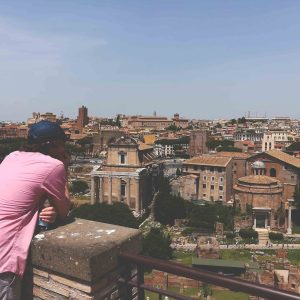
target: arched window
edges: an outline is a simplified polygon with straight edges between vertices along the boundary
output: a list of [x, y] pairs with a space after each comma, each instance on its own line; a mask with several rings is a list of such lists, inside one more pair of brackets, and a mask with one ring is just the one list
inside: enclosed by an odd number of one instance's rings
[[275, 168], [271, 168], [270, 171], [270, 176], [272, 177], [276, 177], [276, 169]]

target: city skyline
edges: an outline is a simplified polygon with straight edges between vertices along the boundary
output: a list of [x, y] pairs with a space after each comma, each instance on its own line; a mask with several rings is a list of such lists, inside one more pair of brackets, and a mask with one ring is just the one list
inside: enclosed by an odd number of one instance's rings
[[0, 101], [1, 107], [0, 120], [25, 121], [33, 111], [52, 112], [58, 115], [63, 111], [66, 116], [75, 117], [78, 109], [82, 104], [87, 106], [91, 116], [113, 116], [118, 113], [152, 115], [154, 110], [159, 115], [172, 116], [175, 111], [188, 118], [211, 119], [243, 117], [250, 110], [253, 116], [283, 116], [300, 117], [297, 107], [299, 95], [298, 80], [300, 76], [300, 43], [297, 37], [300, 30], [300, 3], [296, 1], [255, 1], [247, 2], [225, 1], [190, 1], [186, 3], [179, 1], [127, 1], [115, 3], [107, 1], [61, 1], [41, 2], [32, 0], [24, 2], [16, 0], [0, 4], [0, 83]]

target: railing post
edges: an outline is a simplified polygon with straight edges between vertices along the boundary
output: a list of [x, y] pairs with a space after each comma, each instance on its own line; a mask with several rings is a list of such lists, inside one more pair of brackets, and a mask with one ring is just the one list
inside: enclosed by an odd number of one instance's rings
[[144, 300], [145, 298], [145, 293], [144, 289], [139, 286], [143, 284], [144, 284], [144, 270], [142, 266], [138, 265], [137, 268], [137, 275], [138, 291], [138, 300]]
[[121, 300], [127, 300], [132, 299], [132, 287], [127, 283], [131, 280], [132, 276], [131, 264], [127, 262], [125, 262], [124, 265], [124, 270], [122, 273], [122, 282], [120, 283], [120, 287], [119, 291], [120, 295], [119, 295]]

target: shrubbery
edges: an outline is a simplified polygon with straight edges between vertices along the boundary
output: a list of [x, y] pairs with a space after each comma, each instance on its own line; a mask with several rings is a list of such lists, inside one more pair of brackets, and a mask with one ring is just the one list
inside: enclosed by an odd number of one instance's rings
[[273, 232], [269, 232], [269, 239], [275, 241], [282, 241], [283, 239], [284, 238], [282, 233]]
[[229, 233], [226, 233], [226, 238], [229, 239], [234, 239], [235, 238], [235, 234], [231, 232], [227, 232]]
[[71, 216], [85, 219], [95, 221], [101, 222], [118, 225], [127, 227], [136, 228], [138, 227], [138, 222], [133, 215], [131, 211], [127, 205], [119, 202], [116, 202], [111, 205], [104, 203], [97, 203], [92, 205], [90, 204], [84, 204], [79, 207], [74, 209], [71, 213]]
[[171, 239], [169, 235], [164, 233], [162, 229], [158, 228], [151, 228], [150, 232], [143, 238], [143, 248], [142, 253], [143, 255], [150, 256], [155, 258], [167, 260], [171, 258], [172, 258], [172, 253], [173, 251], [170, 245], [171, 245]]
[[250, 240], [253, 239], [257, 239], [258, 237], [258, 233], [253, 229], [241, 229], [239, 232], [240, 237], [244, 239], [244, 240], [248, 240], [250, 244]]

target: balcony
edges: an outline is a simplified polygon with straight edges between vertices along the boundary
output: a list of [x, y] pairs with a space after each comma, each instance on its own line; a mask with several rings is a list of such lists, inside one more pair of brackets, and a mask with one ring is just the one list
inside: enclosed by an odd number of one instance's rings
[[187, 300], [192, 298], [167, 290], [145, 284], [144, 277], [145, 270], [154, 269], [194, 280], [211, 284], [229, 289], [233, 291], [240, 291], [254, 296], [248, 299], [258, 299], [285, 300], [300, 300], [300, 295], [271, 287], [234, 278], [220, 275], [175, 263], [146, 257], [138, 254], [141, 249], [141, 235], [138, 230], [102, 223], [77, 219], [71, 223], [37, 235], [33, 240], [31, 248], [31, 259], [24, 280], [24, 291], [22, 300], [56, 299], [60, 300], [71, 299], [76, 300], [133, 299], [140, 300], [145, 299], [145, 292], [150, 291], [158, 294], [158, 299], [162, 299], [166, 296], [173, 299]]

